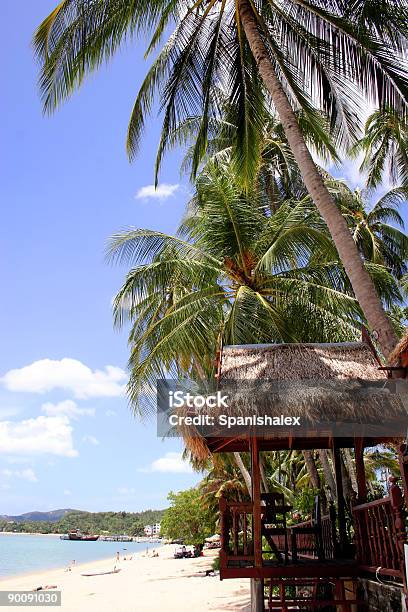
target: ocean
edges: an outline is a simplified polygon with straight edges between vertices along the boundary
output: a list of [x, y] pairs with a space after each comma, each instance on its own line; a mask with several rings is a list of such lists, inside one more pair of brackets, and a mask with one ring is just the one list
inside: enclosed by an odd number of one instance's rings
[[102, 541], [88, 542], [61, 540], [58, 536], [18, 535], [0, 534], [0, 578], [35, 572], [43, 570], [68, 566], [74, 559], [77, 564], [107, 558], [115, 558], [117, 552], [120, 552], [121, 557], [127, 553], [134, 553], [155, 548], [161, 545], [156, 543], [116, 542], [106, 542]]

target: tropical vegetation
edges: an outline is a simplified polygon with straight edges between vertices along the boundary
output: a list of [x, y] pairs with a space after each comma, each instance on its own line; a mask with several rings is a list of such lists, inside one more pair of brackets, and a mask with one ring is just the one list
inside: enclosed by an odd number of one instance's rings
[[375, 111], [367, 120], [364, 135], [354, 147], [354, 154], [364, 153], [360, 170], [367, 172], [367, 187], [376, 188], [384, 178], [394, 185], [408, 186], [408, 125], [406, 117], [391, 108], [387, 107]]
[[178, 493], [170, 492], [168, 498], [170, 504], [169, 508], [165, 511], [161, 524], [161, 535], [171, 540], [182, 540], [184, 544], [198, 546], [203, 545], [206, 538], [214, 534], [216, 526], [216, 518], [214, 514], [207, 505], [202, 503], [202, 497], [198, 488], [192, 488]]
[[[131, 268], [114, 302], [114, 317], [118, 327], [130, 322], [129, 396], [134, 408], [140, 410], [150, 388], [154, 390], [157, 378], [177, 377], [182, 373], [198, 377], [211, 376], [217, 347], [221, 344], [248, 344], [274, 342], [320, 342], [353, 340], [360, 337], [363, 317], [325, 225], [305, 192], [284, 200], [271, 212], [266, 192], [257, 181], [248, 190], [243, 190], [229, 163], [210, 160], [196, 181], [196, 193], [190, 202], [177, 234], [172, 236], [156, 231], [131, 228], [112, 237], [108, 252], [111, 259], [128, 264]], [[368, 216], [370, 229], [364, 232], [360, 224], [353, 234], [362, 257], [366, 256], [366, 266], [386, 307], [400, 303], [402, 298], [394, 272], [404, 273], [408, 239], [403, 232], [386, 224], [388, 217], [399, 219], [395, 201], [390, 194]], [[363, 203], [342, 183], [332, 181], [331, 189], [350, 225], [365, 211]], [[400, 264], [393, 258], [395, 270], [385, 265], [399, 252]], [[367, 231], [371, 239], [370, 245], [366, 238]]]
[[130, 536], [144, 536], [144, 525], [160, 522], [165, 510], [147, 510], [135, 513], [129, 512], [102, 512], [94, 513], [74, 510], [66, 514], [59, 521], [18, 521], [6, 519], [0, 519], [0, 531], [23, 533], [48, 533], [63, 534], [73, 529], [80, 529], [83, 533], [103, 534], [107, 535], [112, 534], [124, 534]]

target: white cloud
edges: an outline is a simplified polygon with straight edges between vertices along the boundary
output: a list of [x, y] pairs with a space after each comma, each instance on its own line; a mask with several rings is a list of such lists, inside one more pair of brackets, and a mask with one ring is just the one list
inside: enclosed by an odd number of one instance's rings
[[77, 404], [72, 400], [65, 400], [58, 403], [54, 404], [50, 402], [44, 403], [41, 407], [42, 412], [43, 412], [49, 416], [57, 416], [64, 415], [69, 418], [76, 419], [82, 416], [95, 416], [95, 409], [91, 408], [79, 408]]
[[[367, 177], [366, 173], [360, 171], [360, 168], [362, 160], [362, 155], [356, 159], [351, 159], [347, 158], [342, 161], [340, 168], [334, 170], [334, 174], [346, 182], [349, 187], [354, 190], [355, 188], [364, 189]], [[333, 167], [328, 170], [333, 171]]]
[[113, 417], [117, 416], [117, 414], [114, 410], [108, 409], [107, 409], [105, 413], [106, 416], [109, 417]]
[[127, 495], [127, 496], [131, 495], [135, 495], [136, 492], [134, 488], [124, 487], [119, 487], [117, 490], [120, 495]]
[[151, 198], [162, 200], [166, 199], [174, 195], [179, 188], [179, 184], [171, 184], [161, 183], [156, 189], [154, 185], [147, 185], [140, 188], [135, 195], [135, 199], [153, 199]]
[[91, 435], [85, 435], [82, 439], [83, 442], [94, 446], [98, 446], [100, 443], [98, 439]]
[[66, 416], [60, 416], [50, 417], [42, 416], [21, 421], [4, 421], [0, 422], [0, 453], [9, 454], [25, 455], [42, 454], [50, 454], [70, 457], [77, 456], [78, 452], [73, 448], [72, 429], [69, 420]]
[[121, 396], [124, 392], [124, 383], [127, 378], [125, 371], [118, 367], [108, 365], [102, 370], [93, 370], [78, 360], [69, 358], [58, 360], [44, 359], [36, 361], [29, 365], [21, 368], [8, 371], [0, 380], [8, 390], [20, 392], [47, 393], [55, 389], [62, 389], [73, 393], [76, 398], [103, 397]]
[[173, 473], [191, 473], [192, 469], [188, 462], [182, 460], [182, 453], [172, 452], [167, 452], [164, 456], [153, 461], [148, 468], [142, 468], [137, 471], [142, 472], [150, 472]]
[[39, 481], [33, 469], [28, 468], [21, 470], [17, 470], [3, 469], [1, 473], [4, 476], [8, 478], [17, 478], [25, 480], [34, 483]]
[[64, 489], [63, 494], [65, 496], [70, 496], [72, 494], [71, 490], [67, 489]]

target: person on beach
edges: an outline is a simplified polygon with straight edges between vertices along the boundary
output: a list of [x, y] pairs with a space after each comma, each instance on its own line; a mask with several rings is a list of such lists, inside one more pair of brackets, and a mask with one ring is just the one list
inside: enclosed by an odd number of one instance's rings
[[120, 562], [120, 553], [119, 550], [116, 554], [116, 562]]
[[72, 560], [65, 570], [66, 572], [68, 571], [72, 571], [72, 567], [75, 567], [75, 563], [76, 563], [75, 559], [73, 560]]

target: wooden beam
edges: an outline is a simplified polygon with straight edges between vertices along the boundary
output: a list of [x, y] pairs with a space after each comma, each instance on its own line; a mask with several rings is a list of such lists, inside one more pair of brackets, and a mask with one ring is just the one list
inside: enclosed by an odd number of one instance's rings
[[358, 504], [366, 503], [367, 499], [367, 490], [365, 470], [364, 463], [364, 438], [356, 438], [355, 443], [355, 459], [356, 465], [357, 487], [358, 489], [357, 493], [358, 497], [357, 500]]
[[336, 494], [338, 507], [337, 510], [339, 533], [339, 549], [340, 555], [344, 555], [346, 553], [348, 544], [345, 513], [345, 503], [342, 482], [342, 471], [340, 449], [334, 437], [333, 440], [333, 458], [335, 475], [336, 485]]
[[[339, 577], [361, 577], [361, 571], [360, 566], [354, 561], [346, 562], [339, 563], [318, 563], [312, 562], [308, 563], [268, 566], [264, 566], [260, 568], [253, 567], [231, 568], [224, 569], [220, 574], [222, 579], [243, 578], [274, 578], [278, 579], [287, 578], [293, 578], [328, 577], [332, 578]], [[387, 571], [380, 570], [384, 575], [388, 575], [392, 570]], [[378, 568], [370, 568], [374, 573]], [[396, 569], [393, 574], [397, 575]]]
[[255, 567], [262, 567], [262, 546], [261, 523], [261, 481], [259, 459], [258, 439], [252, 435], [250, 439], [251, 459], [252, 498], [253, 504], [253, 531], [254, 551]]

